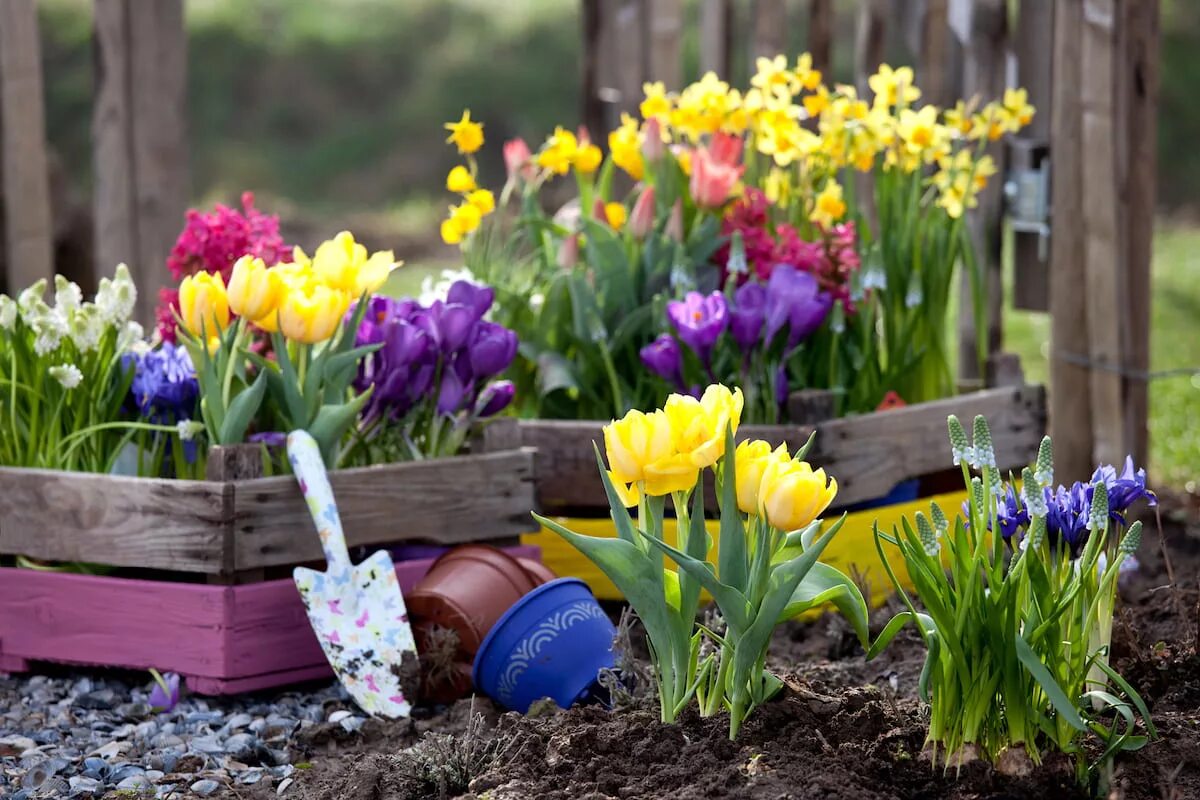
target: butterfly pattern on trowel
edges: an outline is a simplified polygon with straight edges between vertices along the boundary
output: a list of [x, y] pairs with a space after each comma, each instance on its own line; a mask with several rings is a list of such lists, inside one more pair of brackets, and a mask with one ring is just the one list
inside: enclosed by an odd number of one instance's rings
[[317, 446], [307, 434], [298, 430], [288, 436], [288, 454], [319, 534], [328, 565], [325, 573], [299, 567], [294, 572], [295, 581], [307, 608], [309, 619], [328, 660], [346, 689], [366, 712], [389, 717], [406, 716], [411, 707], [401, 688], [397, 673], [406, 652], [415, 654], [415, 645], [393, 564], [387, 551], [379, 551], [356, 566], [350, 562], [338, 513]]

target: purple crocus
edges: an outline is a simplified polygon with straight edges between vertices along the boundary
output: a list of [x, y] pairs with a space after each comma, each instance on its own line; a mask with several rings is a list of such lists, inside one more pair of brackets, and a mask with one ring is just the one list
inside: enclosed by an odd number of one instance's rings
[[772, 272], [767, 284], [766, 319], [766, 340], [769, 344], [785, 325], [789, 326], [788, 349], [794, 347], [818, 328], [828, 315], [833, 305], [833, 298], [830, 293], [820, 291], [817, 279], [809, 273], [802, 272], [789, 265], [779, 264]]
[[679, 391], [683, 391], [684, 387], [682, 354], [676, 339], [669, 334], [663, 333], [655, 341], [647, 345], [640, 350], [641, 361], [647, 369], [667, 381]]
[[1146, 488], [1146, 475], [1144, 469], [1136, 469], [1131, 456], [1127, 456], [1122, 473], [1118, 474], [1113, 465], [1100, 465], [1093, 474], [1091, 483], [1104, 482], [1108, 491], [1108, 497], [1110, 516], [1111, 520], [1125, 525], [1124, 513], [1136, 502], [1145, 498], [1150, 506], [1158, 505], [1155, 494]]
[[501, 373], [511, 364], [517, 354], [518, 342], [516, 334], [503, 326], [492, 322], [480, 321], [474, 327], [467, 342], [467, 349], [470, 367], [476, 378], [484, 378]]
[[472, 312], [476, 320], [482, 319], [491, 306], [494, 300], [494, 291], [491, 287], [475, 284], [468, 281], [459, 280], [451, 285], [447, 294], [447, 303], [451, 305], [459, 305], [469, 308]]
[[506, 408], [513, 401], [515, 394], [515, 385], [509, 380], [500, 380], [488, 384], [480, 394], [476, 404], [475, 416], [479, 418], [485, 418], [493, 416]]
[[767, 290], [762, 284], [755, 282], [748, 282], [739, 287], [734, 296], [734, 304], [730, 311], [730, 329], [732, 337], [744, 353], [749, 354], [759, 342], [766, 317], [767, 299]]
[[442, 415], [453, 415], [460, 409], [467, 394], [468, 388], [454, 369], [443, 369], [436, 407], [438, 413]]
[[164, 712], [172, 710], [179, 703], [181, 691], [181, 680], [178, 674], [171, 672], [161, 674], [152, 668], [151, 673], [155, 681], [148, 699], [148, 703], [155, 712]]
[[725, 298], [720, 292], [715, 291], [705, 297], [698, 292], [688, 292], [683, 301], [672, 301], [667, 303], [667, 316], [678, 332], [679, 337], [701, 360], [707, 366], [710, 362], [712, 349], [720, 335], [725, 329], [729, 321], [728, 306]]

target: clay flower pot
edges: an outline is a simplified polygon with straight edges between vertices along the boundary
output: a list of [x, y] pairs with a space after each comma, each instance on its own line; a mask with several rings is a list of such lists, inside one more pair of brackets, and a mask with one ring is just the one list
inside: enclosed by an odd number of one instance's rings
[[478, 651], [473, 666], [473, 677], [477, 687], [510, 709], [525, 713], [533, 702], [547, 696], [562, 708], [567, 708], [591, 695], [601, 670], [613, 668], [615, 628], [584, 582], [575, 578], [563, 578], [544, 584], [521, 599], [495, 624]]
[[410, 616], [415, 623], [425, 623], [452, 630], [457, 633], [462, 661], [469, 662], [496, 621], [521, 598], [540, 584], [517, 559], [495, 548], [482, 545], [467, 545], [455, 548], [437, 559], [427, 574], [405, 598]]
[[546, 565], [540, 561], [535, 559], [522, 557], [517, 559], [526, 573], [538, 586], [558, 579], [558, 575]]

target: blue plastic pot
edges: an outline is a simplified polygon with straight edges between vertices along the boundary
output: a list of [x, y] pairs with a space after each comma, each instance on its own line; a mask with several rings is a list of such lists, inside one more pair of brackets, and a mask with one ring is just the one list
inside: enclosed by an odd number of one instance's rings
[[614, 667], [613, 641], [616, 633], [615, 628], [584, 582], [576, 578], [561, 578], [545, 584], [528, 593], [502, 616], [487, 634], [476, 655], [473, 666], [475, 686], [511, 710], [525, 713], [533, 702], [548, 696], [561, 708], [568, 708], [591, 694], [600, 671]]

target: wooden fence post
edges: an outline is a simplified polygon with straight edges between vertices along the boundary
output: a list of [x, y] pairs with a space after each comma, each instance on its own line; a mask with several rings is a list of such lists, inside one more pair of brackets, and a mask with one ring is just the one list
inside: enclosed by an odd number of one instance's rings
[[868, 78], [873, 74], [884, 60], [885, 50], [885, 24], [887, 8], [887, 0], [862, 0], [857, 25], [855, 47], [855, 81], [859, 96], [865, 98], [869, 96]]
[[683, 76], [681, 49], [683, 30], [683, 13], [682, 0], [648, 0], [648, 45], [647, 64], [648, 68], [647, 81], [662, 81], [668, 91], [675, 91], [682, 88]]
[[187, 198], [188, 177], [185, 115], [186, 79], [186, 43], [182, 0], [160, 0], [145, 4], [122, 0], [95, 0], [96, 83], [97, 93], [93, 119], [93, 148], [96, 167], [94, 205], [96, 225], [97, 274], [110, 274], [115, 264], [126, 261], [139, 288], [136, 317], [145, 324], [152, 320], [158, 287], [166, 283], [164, 262], [182, 225]]
[[711, 71], [724, 79], [729, 80], [733, 8], [729, 0], [701, 0], [699, 25], [700, 29], [699, 52], [699, 66], [701, 75]]
[[606, 118], [604, 104], [601, 99], [602, 79], [601, 71], [605, 62], [604, 51], [601, 46], [604, 41], [601, 4], [600, 0], [583, 0], [581, 12], [582, 32], [581, 117], [582, 123], [592, 135], [599, 137], [609, 127]]
[[777, 55], [787, 53], [787, 10], [785, 0], [757, 0], [753, 5], [752, 43], [750, 49], [750, 75], [756, 71], [755, 61], [759, 57], [772, 58]]
[[2, 261], [6, 264], [4, 288], [14, 294], [41, 278], [51, 278], [54, 272], [53, 241], [46, 149], [43, 86], [36, 4], [35, 0], [5, 0], [0, 6], [0, 159], [3, 177], [4, 230], [6, 246]]
[[832, 0], [810, 0], [807, 48], [812, 56], [814, 68], [823, 72], [825, 83], [831, 83], [832, 55], [834, 12]]

